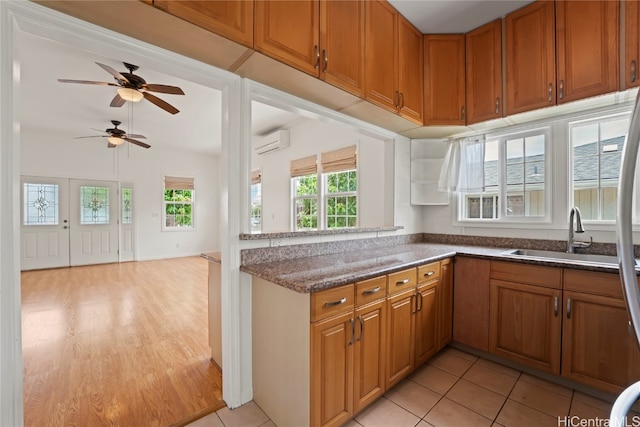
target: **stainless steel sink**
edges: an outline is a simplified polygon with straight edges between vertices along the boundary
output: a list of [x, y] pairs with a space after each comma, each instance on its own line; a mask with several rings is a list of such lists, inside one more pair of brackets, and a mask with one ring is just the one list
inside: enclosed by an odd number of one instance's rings
[[[502, 252], [501, 255], [506, 255], [520, 258], [557, 261], [575, 261], [584, 264], [591, 264], [611, 266], [618, 266], [618, 260], [617, 256], [600, 255], [576, 253], [571, 253], [550, 251], [523, 249], [515, 249]], [[636, 266], [639, 265], [637, 259], [635, 261]]]

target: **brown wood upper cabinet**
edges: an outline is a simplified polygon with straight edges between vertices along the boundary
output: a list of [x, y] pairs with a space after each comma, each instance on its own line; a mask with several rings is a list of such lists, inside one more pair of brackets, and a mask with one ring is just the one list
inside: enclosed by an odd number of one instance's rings
[[640, 77], [638, 68], [640, 59], [640, 1], [636, 0], [627, 0], [622, 3], [625, 10], [625, 33], [626, 37], [625, 44], [625, 59], [623, 63], [625, 78], [625, 88], [635, 87], [640, 85]]
[[423, 121], [423, 35], [403, 17], [385, 0], [374, 0], [365, 2], [365, 99], [383, 108], [396, 113], [405, 118], [421, 125]]
[[556, 104], [555, 75], [555, 26], [554, 1], [543, 0], [533, 3], [506, 16], [505, 23], [506, 98], [505, 115], [513, 114], [554, 105]]
[[470, 124], [502, 117], [502, 20], [498, 19], [469, 32], [465, 36], [466, 50], [466, 122]]
[[245, 0], [241, 1], [231, 0], [203, 1], [159, 0], [153, 0], [154, 6], [164, 11], [210, 31], [248, 47], [253, 47], [253, 0]]
[[615, 0], [589, 1], [576, 1], [556, 0], [557, 88], [557, 100], [558, 104], [616, 91], [619, 87], [619, 46], [618, 42], [619, 22], [619, 2]]
[[425, 92], [424, 121], [426, 125], [465, 125], [465, 38], [464, 34], [424, 35], [424, 70]]
[[364, 61], [364, 2], [356, 0], [349, 1], [315, 0], [290, 1], [262, 0], [255, 3], [255, 29], [254, 48], [258, 51], [358, 96], [363, 97]]

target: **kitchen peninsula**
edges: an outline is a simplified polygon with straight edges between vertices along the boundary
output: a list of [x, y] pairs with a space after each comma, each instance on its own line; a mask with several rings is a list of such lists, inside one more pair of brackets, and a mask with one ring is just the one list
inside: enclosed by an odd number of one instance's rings
[[[491, 241], [492, 247], [425, 242], [420, 236], [412, 241], [354, 251], [344, 242], [343, 252], [289, 259], [256, 262], [256, 256], [244, 253], [241, 271], [252, 275], [253, 358], [254, 400], [277, 425], [341, 425], [381, 395], [451, 341], [468, 349], [516, 364], [524, 369], [599, 392], [614, 393], [633, 380], [640, 379], [640, 355], [627, 332], [626, 315], [615, 264], [559, 259], [537, 259], [517, 256], [504, 248], [529, 247], [536, 242], [539, 248], [559, 250], [563, 242], [519, 240]], [[606, 323], [606, 332], [594, 331], [589, 319]], [[286, 253], [297, 246], [259, 249]], [[615, 352], [615, 363], [607, 363]]]

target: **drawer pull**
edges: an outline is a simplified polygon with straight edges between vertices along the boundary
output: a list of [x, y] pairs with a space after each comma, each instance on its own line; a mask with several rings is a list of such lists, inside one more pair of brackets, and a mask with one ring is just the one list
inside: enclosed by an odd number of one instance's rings
[[371, 295], [376, 293], [380, 291], [381, 290], [380, 286], [378, 286], [375, 288], [366, 290], [362, 292], [362, 295], [365, 296]]
[[331, 307], [343, 304], [347, 302], [347, 298], [345, 297], [343, 297], [343, 298], [337, 301], [329, 302], [324, 303], [325, 307]]
[[435, 273], [435, 271], [429, 271], [425, 273], [424, 272], [424, 277], [428, 277], [434, 275]]
[[399, 281], [396, 282], [397, 287], [398, 286], [402, 285], [407, 284], [411, 281], [409, 280], [411, 279], [407, 278], [406, 279]]

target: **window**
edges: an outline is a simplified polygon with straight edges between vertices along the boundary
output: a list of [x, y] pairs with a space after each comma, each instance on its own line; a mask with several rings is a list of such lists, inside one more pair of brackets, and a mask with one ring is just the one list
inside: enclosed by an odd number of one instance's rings
[[261, 194], [262, 186], [261, 182], [262, 178], [262, 172], [259, 170], [252, 172], [251, 181], [251, 191], [250, 198], [251, 213], [250, 217], [251, 221], [251, 232], [261, 232], [262, 228], [262, 215]]
[[318, 219], [318, 188], [317, 165], [317, 156], [314, 155], [292, 161], [290, 168], [292, 183], [294, 222], [293, 226], [294, 230], [315, 230], [319, 228]]
[[[482, 166], [474, 179], [481, 183], [476, 190], [461, 191], [460, 220], [493, 220], [530, 221], [548, 217], [547, 199], [546, 154], [547, 130], [536, 130], [522, 133], [490, 138], [485, 141], [475, 142], [466, 146], [461, 146], [461, 160], [460, 170], [473, 169], [474, 165], [469, 163], [474, 158], [481, 159]], [[465, 151], [475, 150], [474, 153], [465, 155]]]
[[121, 192], [122, 200], [122, 213], [121, 211], [122, 219], [122, 224], [132, 224], [132, 188], [122, 188]]
[[164, 181], [164, 229], [185, 229], [194, 228], [193, 208], [195, 195], [193, 178], [175, 177], [165, 176]]
[[58, 225], [58, 185], [54, 184], [46, 184], [24, 183], [23, 188], [23, 200], [24, 204], [23, 215], [23, 225]]
[[327, 228], [355, 227], [357, 224], [357, 197], [356, 193], [357, 185], [357, 174], [356, 170], [346, 171], [324, 174], [326, 193], [325, 197]]
[[336, 228], [356, 227], [358, 222], [357, 207], [357, 194], [356, 145], [329, 152], [322, 153], [321, 158], [323, 177], [325, 223], [327, 229]]
[[109, 188], [100, 186], [80, 186], [80, 224], [109, 224]]
[[580, 209], [583, 220], [601, 220], [612, 221], [616, 219], [617, 203], [617, 190], [622, 150], [629, 125], [629, 114], [625, 114], [570, 124], [573, 196], [574, 205]]

